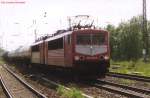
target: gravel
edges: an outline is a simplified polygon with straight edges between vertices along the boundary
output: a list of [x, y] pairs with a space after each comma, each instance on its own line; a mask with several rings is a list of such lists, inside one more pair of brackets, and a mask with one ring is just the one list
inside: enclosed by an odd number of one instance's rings
[[20, 72], [21, 71], [16, 68], [17, 67], [12, 66], [8, 66], [10, 67], [12, 67], [10, 68], [14, 71], [12, 72], [18, 73], [16, 74], [20, 76], [28, 82], [29, 82], [32, 87], [36, 89], [40, 92], [42, 93], [49, 98], [59, 98], [61, 97], [57, 94], [56, 90], [49, 88], [41, 84], [37, 81], [34, 80], [27, 77], [29, 75], [23, 74], [24, 73]]
[[7, 98], [4, 92], [3, 91], [2, 87], [0, 85], [0, 98]]
[[12, 96], [12, 97], [17, 98], [27, 98], [25, 97], [33, 98], [37, 98], [39, 97], [32, 92], [26, 87], [21, 83], [11, 74], [5, 69], [2, 67], [0, 69], [0, 73], [3, 80], [5, 84], [5, 85], [9, 91]]

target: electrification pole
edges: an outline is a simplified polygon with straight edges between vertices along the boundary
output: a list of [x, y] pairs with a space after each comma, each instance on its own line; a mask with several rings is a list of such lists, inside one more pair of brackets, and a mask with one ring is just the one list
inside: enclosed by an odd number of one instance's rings
[[148, 47], [149, 49], [148, 44], [148, 36], [147, 27], [147, 23], [146, 10], [146, 0], [143, 0], [143, 22], [142, 26], [143, 32], [143, 46], [144, 50], [143, 48], [144, 59], [145, 63], [147, 60], [149, 51]]
[[36, 24], [36, 20], [33, 20], [33, 25], [36, 27], [34, 29], [35, 41], [37, 40], [37, 29]]

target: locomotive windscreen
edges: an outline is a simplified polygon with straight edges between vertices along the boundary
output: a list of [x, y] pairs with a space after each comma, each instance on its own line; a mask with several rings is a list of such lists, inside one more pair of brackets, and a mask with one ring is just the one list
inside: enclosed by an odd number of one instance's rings
[[77, 37], [77, 45], [102, 45], [105, 41], [105, 37], [104, 33], [101, 33], [97, 34], [78, 34]]

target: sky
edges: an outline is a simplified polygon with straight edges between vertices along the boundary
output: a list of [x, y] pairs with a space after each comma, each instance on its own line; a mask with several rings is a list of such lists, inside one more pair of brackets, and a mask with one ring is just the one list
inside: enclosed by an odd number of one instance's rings
[[[25, 46], [29, 45], [33, 43], [35, 39], [35, 34], [34, 32], [36, 28], [37, 35], [38, 37], [45, 34], [50, 34], [55, 32], [56, 30], [64, 28], [64, 29], [68, 26], [67, 19], [68, 16], [83, 15], [90, 15], [96, 18], [97, 20], [97, 25], [101, 27], [103, 27], [107, 25], [108, 24], [112, 24], [116, 26], [121, 22], [127, 21], [133, 17], [133, 16], [137, 16], [142, 14], [142, 0], [0, 0], [0, 47], [2, 47], [10, 51], [10, 50], [14, 50], [19, 47], [21, 46]], [[150, 0], [147, 0], [147, 17], [149, 21], [150, 19]], [[7, 3], [9, 2], [24, 2], [22, 3]], [[44, 17], [45, 13], [46, 11], [46, 17]]]

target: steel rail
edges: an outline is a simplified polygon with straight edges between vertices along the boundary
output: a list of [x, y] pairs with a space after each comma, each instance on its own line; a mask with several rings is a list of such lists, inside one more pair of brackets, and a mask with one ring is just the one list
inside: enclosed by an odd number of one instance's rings
[[120, 78], [123, 78], [133, 80], [141, 81], [146, 82], [150, 82], [150, 77], [140, 76], [134, 75], [124, 74], [118, 73], [110, 72], [105, 74], [108, 76]]
[[40, 98], [48, 98], [46, 96], [35, 89], [25, 81], [22, 79], [16, 74], [8, 68], [7, 69], [6, 65], [1, 65], [12, 75], [21, 83], [26, 87], [32, 92]]
[[103, 83], [108, 84], [114, 86], [120, 87], [126, 89], [132, 90], [133, 91], [145, 93], [150, 94], [150, 90], [146, 89], [143, 89], [130, 86], [120, 84], [109, 82], [110, 81], [97, 80], [98, 83]]
[[[148, 93], [149, 94], [150, 91], [149, 90], [145, 90], [131, 87], [123, 85], [110, 82], [102, 80], [94, 80], [94, 82], [90, 83], [90, 85], [95, 87], [98, 88], [106, 90], [112, 92], [120, 94], [125, 96], [129, 97], [133, 98], [131, 97], [136, 98], [144, 98], [145, 96], [147, 97], [145, 98], [150, 97], [149, 95], [144, 94], [142, 93]], [[133, 92], [131, 92], [127, 91], [129, 90]]]
[[11, 94], [5, 84], [1, 76], [0, 77], [0, 83], [4, 92], [7, 97], [8, 98], [13, 98]]

